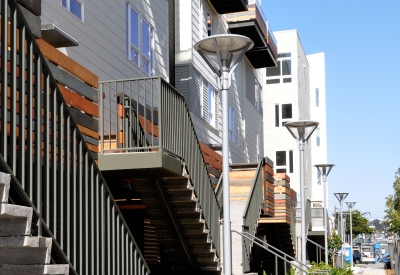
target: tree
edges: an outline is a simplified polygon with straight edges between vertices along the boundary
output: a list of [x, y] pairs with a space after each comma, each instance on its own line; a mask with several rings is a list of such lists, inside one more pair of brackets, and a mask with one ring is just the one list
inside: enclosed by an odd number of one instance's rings
[[[358, 235], [359, 234], [371, 234], [374, 230], [368, 226], [368, 219], [362, 216], [360, 212], [357, 210], [353, 210], [352, 213], [352, 229], [353, 237]], [[349, 215], [346, 219], [346, 234], [350, 234], [350, 217]]]
[[400, 232], [400, 169], [399, 167], [397, 171], [395, 174], [395, 180], [393, 184], [393, 189], [394, 193], [386, 197], [386, 205], [385, 214], [386, 212], [385, 220], [383, 223], [388, 226], [388, 231], [393, 232], [399, 234]]

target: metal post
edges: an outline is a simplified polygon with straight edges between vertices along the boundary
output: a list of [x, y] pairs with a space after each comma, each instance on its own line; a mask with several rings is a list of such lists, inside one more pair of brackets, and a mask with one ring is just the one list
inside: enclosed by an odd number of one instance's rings
[[[352, 208], [350, 208], [350, 238], [351, 254], [353, 254], [352, 236]], [[351, 255], [351, 267], [353, 267], [353, 258], [352, 256], [354, 255]]]
[[221, 81], [222, 87], [221, 91], [222, 95], [222, 145], [223, 167], [223, 220], [224, 218], [223, 227], [223, 241], [224, 271], [223, 269], [225, 275], [231, 275], [231, 270], [232, 266], [231, 259], [231, 236], [230, 213], [230, 194], [229, 171], [229, 139], [228, 135], [229, 133], [228, 106], [228, 82], [229, 72], [227, 66], [227, 60], [223, 60], [223, 69]]
[[343, 214], [342, 210], [343, 204], [343, 199], [341, 199], [340, 202], [340, 207], [341, 223], [341, 231], [342, 247], [342, 254], [341, 252], [342, 258], [341, 256], [342, 262], [342, 267], [344, 267], [344, 239], [343, 220]]
[[325, 228], [324, 233], [325, 251], [325, 263], [328, 264], [328, 242], [327, 233], [328, 229], [327, 204], [327, 189], [326, 185], [327, 179], [326, 173], [324, 173], [323, 178], [323, 183], [324, 201], [324, 226]]
[[[299, 141], [300, 161], [300, 184], [301, 206], [301, 257], [303, 265], [307, 264], [306, 263], [306, 238], [307, 240], [306, 233], [306, 222], [305, 217], [306, 219], [305, 194], [305, 183], [304, 166], [304, 150], [305, 144], [303, 137], [299, 137]], [[304, 270], [302, 273], [305, 274]]]

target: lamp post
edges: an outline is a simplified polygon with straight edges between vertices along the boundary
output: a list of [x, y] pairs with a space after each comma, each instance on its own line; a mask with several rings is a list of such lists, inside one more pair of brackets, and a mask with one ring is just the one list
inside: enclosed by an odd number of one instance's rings
[[[347, 197], [349, 193], [341, 192], [337, 192], [339, 193], [334, 193], [334, 194], [339, 201], [340, 203], [340, 212], [341, 230], [341, 234], [342, 244], [343, 242], [344, 244], [343, 225], [343, 214], [342, 210], [343, 206], [343, 200]], [[343, 264], [343, 244], [342, 245], [342, 266]]]
[[[353, 250], [352, 237], [352, 209], [356, 202], [346, 202], [347, 205], [350, 213], [350, 239], [351, 253], [352, 255], [353, 254]], [[353, 266], [353, 258], [351, 254], [351, 266], [352, 268]]]
[[[291, 134], [298, 142], [299, 149], [300, 153], [300, 186], [301, 208], [301, 261], [304, 266], [306, 263], [306, 244], [307, 240], [306, 233], [306, 226], [305, 215], [306, 211], [305, 206], [305, 190], [304, 159], [304, 154], [305, 144], [320, 123], [314, 121], [300, 120], [296, 121], [286, 122], [285, 126]], [[302, 273], [305, 274], [305, 272]]]
[[247, 50], [253, 48], [254, 44], [252, 40], [244, 36], [236, 35], [214, 35], [199, 41], [194, 45], [194, 49], [198, 52], [213, 71], [221, 79], [222, 109], [222, 145], [223, 167], [223, 216], [224, 220], [223, 224], [224, 274], [231, 275], [232, 271], [231, 252], [231, 238], [230, 215], [230, 195], [229, 172], [229, 143], [228, 96], [228, 91], [231, 81], [231, 76], [240, 61], [243, 57]]
[[348, 239], [346, 235], [346, 220], [349, 215], [348, 213], [343, 213], [343, 219], [342, 223], [343, 233], [343, 242], [346, 243], [346, 238], [348, 242]]
[[327, 222], [328, 224], [327, 209], [327, 200], [328, 202], [327, 195], [327, 188], [326, 184], [327, 180], [327, 177], [334, 165], [335, 164], [317, 164], [319, 165], [314, 165], [320, 172], [323, 178], [323, 183], [324, 203], [324, 229], [325, 253], [325, 263], [328, 263], [328, 244], [327, 235], [328, 229]]

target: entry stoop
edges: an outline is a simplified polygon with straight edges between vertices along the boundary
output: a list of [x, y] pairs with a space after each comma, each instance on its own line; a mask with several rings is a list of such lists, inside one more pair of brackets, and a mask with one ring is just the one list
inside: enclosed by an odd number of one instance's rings
[[50, 264], [50, 257], [52, 242], [52, 238], [36, 237], [30, 237], [33, 211], [31, 207], [27, 207], [8, 204], [8, 199], [11, 175], [0, 172], [0, 197], [1, 201], [0, 206], [0, 275], [44, 275], [48, 274], [59, 275], [69, 274], [69, 265], [65, 264], [58, 265]]

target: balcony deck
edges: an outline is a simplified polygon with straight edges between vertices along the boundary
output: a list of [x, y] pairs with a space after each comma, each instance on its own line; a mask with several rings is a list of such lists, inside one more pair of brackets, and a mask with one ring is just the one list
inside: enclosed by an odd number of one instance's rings
[[246, 4], [247, 6], [247, 0], [210, 0], [211, 3], [219, 14], [223, 14], [235, 12], [246, 11], [247, 9]]
[[269, 27], [264, 15], [263, 14], [261, 8], [258, 4], [248, 5], [248, 11], [232, 13], [226, 15], [229, 31], [234, 34], [243, 35], [248, 37], [254, 41], [254, 48], [246, 53], [246, 56], [252, 64], [254, 68], [259, 68], [272, 67], [276, 66], [277, 52], [277, 44], [272, 32]]

